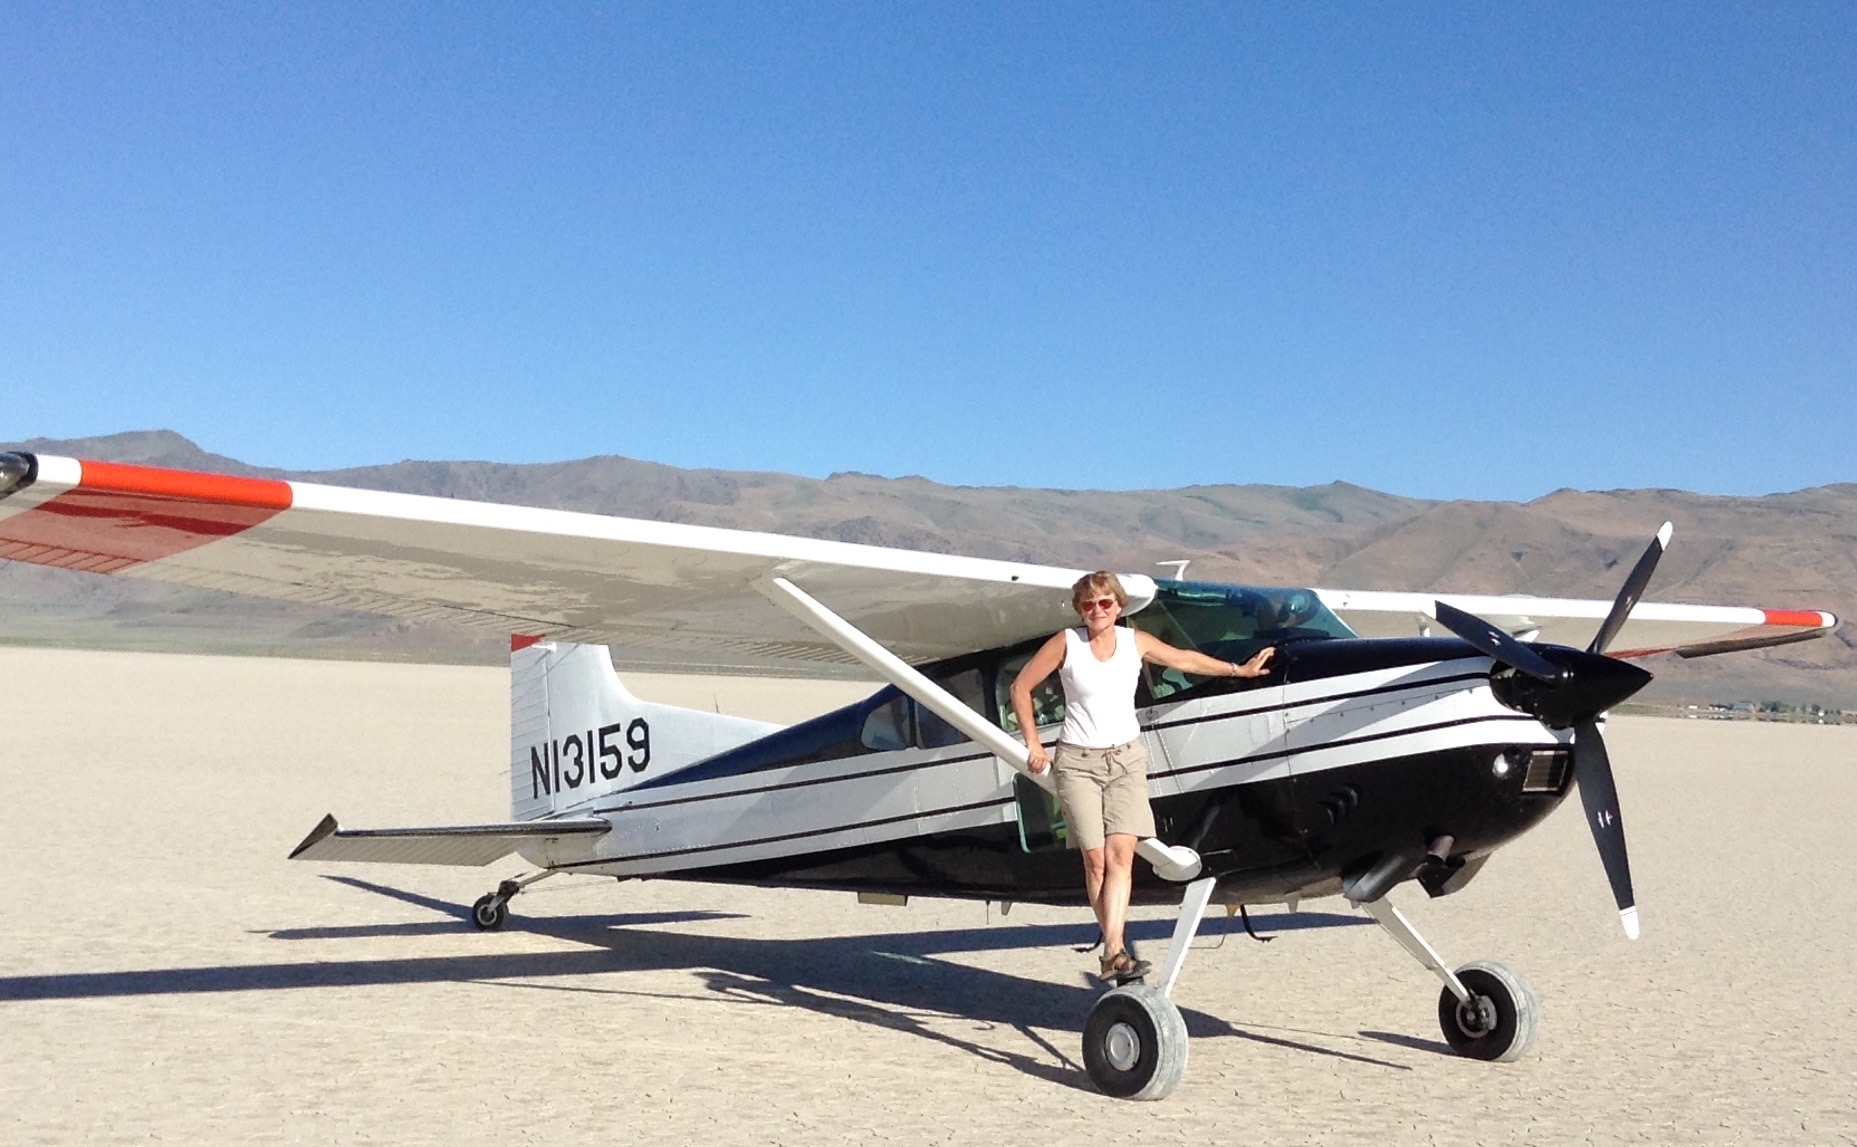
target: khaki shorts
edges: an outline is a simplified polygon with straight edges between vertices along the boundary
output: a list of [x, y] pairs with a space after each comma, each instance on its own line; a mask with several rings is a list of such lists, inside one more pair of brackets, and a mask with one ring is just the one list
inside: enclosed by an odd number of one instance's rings
[[1106, 749], [1082, 748], [1059, 743], [1053, 759], [1055, 787], [1065, 815], [1070, 848], [1101, 849], [1108, 833], [1125, 833], [1141, 838], [1155, 836], [1155, 823], [1149, 801], [1147, 777], [1148, 755], [1140, 739]]

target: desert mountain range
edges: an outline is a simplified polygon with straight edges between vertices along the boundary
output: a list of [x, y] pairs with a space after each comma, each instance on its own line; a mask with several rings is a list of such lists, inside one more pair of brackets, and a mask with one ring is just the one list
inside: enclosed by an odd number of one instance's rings
[[[1056, 564], [1158, 573], [1155, 562], [1191, 559], [1189, 578], [1267, 584], [1610, 598], [1659, 523], [1673, 520], [1676, 536], [1646, 597], [1651, 600], [1823, 609], [1857, 620], [1857, 482], [1756, 497], [1711, 496], [1664, 489], [1559, 491], [1526, 503], [1417, 500], [1338, 482], [1323, 486], [1213, 485], [1138, 492], [947, 486], [921, 478], [839, 473], [822, 480], [777, 473], [692, 470], [614, 456], [541, 464], [409, 461], [343, 470], [302, 472], [268, 469], [210, 453], [172, 431], [143, 431], [72, 440], [32, 439], [4, 448], [757, 530], [891, 546]], [[0, 561], [0, 643], [490, 662], [504, 657], [502, 643], [474, 632]], [[1659, 678], [1642, 697], [1657, 701], [1781, 700], [1857, 710], [1857, 634], [1847, 622], [1827, 638], [1769, 650], [1685, 661], [1668, 655], [1644, 662]]]

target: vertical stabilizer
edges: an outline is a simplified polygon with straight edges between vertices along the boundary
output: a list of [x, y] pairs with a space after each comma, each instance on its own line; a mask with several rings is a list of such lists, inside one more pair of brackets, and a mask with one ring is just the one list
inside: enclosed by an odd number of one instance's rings
[[515, 639], [511, 643], [511, 754], [512, 820], [531, 820], [581, 808], [598, 799], [781, 729], [781, 725], [642, 701], [629, 693], [615, 673], [607, 647]]

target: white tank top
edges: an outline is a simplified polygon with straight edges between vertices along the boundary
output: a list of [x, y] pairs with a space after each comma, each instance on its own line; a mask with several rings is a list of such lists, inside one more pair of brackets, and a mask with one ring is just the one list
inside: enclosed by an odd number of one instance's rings
[[1066, 629], [1066, 653], [1060, 672], [1065, 702], [1065, 717], [1059, 738], [1060, 742], [1081, 748], [1107, 748], [1133, 741], [1141, 735], [1133, 700], [1142, 663], [1133, 630], [1115, 625], [1116, 649], [1108, 661], [1099, 661], [1090, 646], [1086, 629]]

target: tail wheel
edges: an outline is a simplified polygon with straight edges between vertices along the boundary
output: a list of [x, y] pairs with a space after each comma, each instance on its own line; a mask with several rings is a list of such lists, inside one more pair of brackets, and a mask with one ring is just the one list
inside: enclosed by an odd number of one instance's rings
[[502, 929], [507, 922], [509, 914], [507, 901], [497, 893], [490, 893], [478, 899], [473, 905], [471, 911], [471, 922], [480, 931], [493, 931]]
[[1103, 1093], [1118, 1098], [1157, 1100], [1169, 1095], [1183, 1077], [1188, 1059], [1188, 1035], [1179, 1010], [1160, 992], [1148, 986], [1131, 984], [1105, 993], [1092, 1009], [1083, 1033], [1083, 1059], [1090, 1078]]
[[1456, 973], [1473, 998], [1467, 1003], [1462, 1002], [1447, 988], [1441, 994], [1439, 1006], [1440, 1025], [1447, 1042], [1457, 1054], [1486, 1061], [1509, 1062], [1520, 1058], [1532, 1047], [1538, 1028], [1538, 1004], [1531, 987], [1521, 975], [1500, 962], [1478, 961], [1458, 969]]

